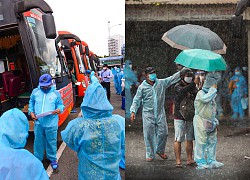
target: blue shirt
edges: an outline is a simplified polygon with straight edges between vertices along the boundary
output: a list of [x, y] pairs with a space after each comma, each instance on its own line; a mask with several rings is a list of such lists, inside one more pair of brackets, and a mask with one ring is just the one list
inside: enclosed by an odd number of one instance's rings
[[101, 76], [102, 82], [110, 82], [110, 80], [113, 76], [113, 75], [110, 69], [106, 69], [108, 70], [102, 70], [101, 72]]

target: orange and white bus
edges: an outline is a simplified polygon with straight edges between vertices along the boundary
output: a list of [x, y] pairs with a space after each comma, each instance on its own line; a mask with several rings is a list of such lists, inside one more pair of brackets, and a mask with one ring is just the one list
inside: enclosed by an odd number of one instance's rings
[[98, 57], [91, 51], [90, 51], [87, 43], [83, 41], [81, 41], [79, 37], [67, 31], [58, 31], [63, 52], [64, 52], [68, 65], [74, 65], [76, 78], [78, 82], [81, 82], [81, 85], [77, 86], [77, 96], [80, 97], [84, 97], [85, 91], [88, 85], [89, 81], [88, 77], [86, 75], [86, 70], [91, 70], [96, 71], [96, 65], [99, 61]]

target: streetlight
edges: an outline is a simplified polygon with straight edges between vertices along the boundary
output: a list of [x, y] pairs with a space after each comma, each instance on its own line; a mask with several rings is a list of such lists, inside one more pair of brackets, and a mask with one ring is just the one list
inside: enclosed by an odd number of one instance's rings
[[111, 26], [110, 25], [110, 21], [108, 21], [108, 26], [109, 36], [108, 36], [110, 39], [110, 32], [111, 28], [115, 27], [116, 26], [121, 25], [123, 24], [118, 24]]
[[108, 21], [108, 34], [109, 32], [108, 41], [108, 45], [109, 57], [110, 55], [110, 49], [109, 45], [110, 37], [110, 32], [111, 28], [115, 27], [116, 26], [123, 25], [121, 24], [116, 24], [112, 26], [110, 26], [110, 21]]

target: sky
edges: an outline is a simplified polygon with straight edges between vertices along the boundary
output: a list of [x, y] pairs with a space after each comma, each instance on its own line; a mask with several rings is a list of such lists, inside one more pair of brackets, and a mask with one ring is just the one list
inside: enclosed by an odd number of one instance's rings
[[79, 38], [87, 43], [89, 47], [89, 49], [99, 56], [108, 55], [108, 38], [109, 34], [108, 25], [108, 21], [110, 21], [110, 36], [120, 34], [125, 37], [125, 0], [45, 0], [52, 9], [57, 31], [68, 31], [78, 36]]

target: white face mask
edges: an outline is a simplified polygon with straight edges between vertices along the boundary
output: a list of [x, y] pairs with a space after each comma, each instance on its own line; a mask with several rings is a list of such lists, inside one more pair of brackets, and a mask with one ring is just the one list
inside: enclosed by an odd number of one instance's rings
[[132, 69], [132, 65], [130, 63], [129, 67]]
[[191, 83], [193, 78], [191, 77], [184, 77], [184, 81], [187, 83]]
[[200, 76], [200, 81], [201, 83], [204, 79], [204, 76]]

